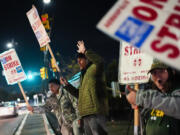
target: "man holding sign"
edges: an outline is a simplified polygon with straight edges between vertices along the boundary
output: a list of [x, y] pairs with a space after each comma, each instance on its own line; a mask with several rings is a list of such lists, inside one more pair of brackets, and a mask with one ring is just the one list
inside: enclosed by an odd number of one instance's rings
[[145, 118], [147, 118], [146, 123], [145, 132], [146, 130], [146, 135], [161, 135], [159, 134], [168, 135], [179, 135], [180, 133], [180, 105], [179, 107], [180, 101], [180, 90], [175, 82], [178, 78], [175, 78], [174, 71], [163, 63], [155, 59], [153, 63], [149, 72], [151, 74], [152, 88], [152, 89], [144, 91], [140, 90], [137, 92], [129, 87], [127, 87], [130, 92], [127, 96], [127, 99], [131, 105], [135, 108], [137, 106], [143, 107], [143, 108], [148, 110], [148, 113], [144, 113], [146, 114]]

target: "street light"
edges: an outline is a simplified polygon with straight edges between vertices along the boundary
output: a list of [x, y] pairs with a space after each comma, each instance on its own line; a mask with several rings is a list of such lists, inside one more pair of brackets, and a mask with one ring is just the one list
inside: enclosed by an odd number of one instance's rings
[[12, 48], [16, 46], [17, 45], [19, 44], [15, 41], [14, 40], [13, 38], [11, 41], [6, 44], [7, 49], [8, 48]]
[[40, 73], [38, 72], [33, 72], [29, 70], [27, 74], [27, 78], [28, 80], [32, 80], [35, 79], [36, 76], [40, 76]]
[[50, 0], [44, 0], [42, 1], [46, 4], [48, 4], [52, 1]]
[[9, 42], [8, 44], [7, 42], [7, 47], [10, 48], [14, 47], [13, 46], [13, 43]]
[[27, 75], [28, 80], [32, 80], [33, 79], [33, 75], [32, 74], [28, 74], [28, 77]]

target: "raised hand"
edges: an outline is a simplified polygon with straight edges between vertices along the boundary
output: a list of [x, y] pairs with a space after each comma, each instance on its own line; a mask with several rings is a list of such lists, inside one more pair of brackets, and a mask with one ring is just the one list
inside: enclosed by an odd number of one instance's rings
[[86, 50], [84, 43], [84, 41], [78, 41], [77, 44], [78, 49], [77, 52], [79, 53], [83, 53], [84, 54]]
[[32, 106], [28, 105], [27, 107], [28, 111], [33, 112], [34, 110]]
[[60, 83], [64, 86], [68, 85], [68, 83], [66, 79], [62, 77], [60, 77]]

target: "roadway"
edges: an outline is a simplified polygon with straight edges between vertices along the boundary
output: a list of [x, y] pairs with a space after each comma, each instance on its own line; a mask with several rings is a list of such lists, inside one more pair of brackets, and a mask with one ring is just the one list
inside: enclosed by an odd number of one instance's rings
[[25, 115], [21, 115], [16, 117], [10, 118], [6, 118], [0, 119], [0, 135], [13, 135], [15, 131], [20, 124], [24, 116]]

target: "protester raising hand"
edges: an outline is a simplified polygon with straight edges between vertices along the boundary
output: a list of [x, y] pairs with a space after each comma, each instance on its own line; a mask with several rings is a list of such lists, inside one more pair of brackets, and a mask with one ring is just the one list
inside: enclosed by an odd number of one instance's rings
[[84, 54], [86, 50], [83, 39], [82, 41], [78, 41], [77, 44], [78, 49], [77, 52], [79, 53], [83, 53]]
[[60, 77], [60, 83], [64, 86], [68, 85], [68, 83], [66, 79], [62, 77]]
[[106, 124], [106, 117], [108, 114], [108, 93], [106, 88], [104, 68], [104, 62], [102, 58], [98, 55], [92, 51], [86, 49], [83, 41], [78, 41], [77, 44], [78, 49], [77, 60], [79, 67], [81, 71], [80, 84], [79, 89], [78, 89], [74, 87], [69, 83], [68, 82], [66, 86], [66, 81], [62, 78], [60, 78], [61, 84], [65, 85], [64, 88], [65, 89], [72, 95], [78, 98], [78, 111], [81, 118], [84, 124], [84, 128], [85, 134], [92, 135], [106, 135], [108, 134]]

